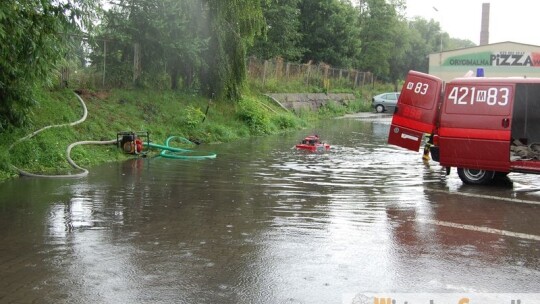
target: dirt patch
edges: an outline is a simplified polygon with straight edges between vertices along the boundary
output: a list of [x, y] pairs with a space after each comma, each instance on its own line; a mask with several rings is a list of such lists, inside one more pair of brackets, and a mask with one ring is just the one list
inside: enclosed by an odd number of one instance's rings
[[110, 92], [105, 90], [95, 92], [87, 89], [78, 89], [74, 91], [84, 99], [96, 99], [103, 100], [107, 99], [110, 95]]

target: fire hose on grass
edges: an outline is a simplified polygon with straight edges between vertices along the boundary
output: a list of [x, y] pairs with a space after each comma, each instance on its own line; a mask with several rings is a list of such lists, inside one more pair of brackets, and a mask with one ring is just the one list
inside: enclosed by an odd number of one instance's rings
[[[73, 143], [67, 147], [66, 151], [66, 155], [68, 163], [74, 168], [83, 172], [72, 174], [56, 175], [40, 174], [36, 174], [28, 172], [17, 167], [10, 163], [11, 168], [16, 171], [22, 176], [34, 177], [47, 178], [76, 178], [83, 177], [88, 175], [88, 170], [77, 165], [71, 158], [71, 152], [72, 148], [78, 145], [98, 144], [99, 145], [115, 144], [117, 140], [110, 140], [106, 141], [81, 141]], [[79, 95], [75, 93], [76, 96], [83, 108], [83, 116], [78, 120], [74, 122], [62, 124], [52, 125], [47, 126], [40, 129], [20, 139], [15, 142], [8, 148], [8, 152], [17, 144], [25, 140], [29, 139], [46, 130], [51, 128], [55, 128], [69, 126], [74, 126], [83, 122], [86, 120], [88, 113], [87, 107], [83, 100]]]
[[[122, 147], [126, 153], [135, 154], [140, 154], [143, 145], [153, 148], [157, 148], [162, 150], [159, 156], [167, 158], [180, 159], [186, 159], [199, 160], [216, 158], [216, 154], [209, 152], [200, 155], [194, 150], [178, 148], [169, 146], [170, 142], [175, 139], [179, 140], [183, 142], [195, 145], [196, 144], [182, 137], [176, 136], [171, 136], [166, 140], [165, 145], [160, 145], [148, 142], [144, 143], [138, 139], [135, 132], [121, 132], [123, 145]], [[116, 139], [101, 141], [81, 141], [70, 144], [66, 150], [66, 157], [69, 164], [74, 168], [83, 172], [74, 174], [52, 175], [31, 173], [21, 169], [10, 163], [10, 167], [22, 176], [45, 178], [78, 178], [87, 176], [90, 171], [76, 164], [71, 157], [71, 150], [78, 145], [99, 145], [120, 144], [118, 135]], [[17, 144], [25, 140], [27, 140], [48, 129], [69, 126], [74, 126], [83, 122], [87, 119], [88, 111], [86, 105], [82, 98], [77, 93], [76, 95], [83, 108], [83, 116], [77, 121], [69, 123], [46, 126], [14, 142], [8, 149], [8, 153]], [[124, 140], [125, 136], [128, 136], [129, 140]], [[127, 146], [130, 150], [125, 150]]]
[[145, 131], [124, 131], [118, 133], [117, 136], [118, 147], [122, 148], [124, 153], [146, 157], [149, 153], [144, 148], [160, 149], [161, 151], [156, 157], [160, 157], [176, 159], [195, 160], [211, 159], [216, 158], [216, 154], [212, 152], [207, 152], [171, 146], [171, 141], [175, 140], [187, 145], [194, 146], [199, 144], [180, 136], [169, 136], [163, 145], [150, 142], [149, 136], [149, 132]]
[[183, 137], [177, 136], [170, 136], [165, 140], [165, 145], [161, 145], [153, 143], [144, 143], [142, 144], [152, 148], [162, 149], [162, 150], [159, 156], [167, 158], [178, 159], [189, 159], [196, 160], [211, 159], [216, 158], [216, 154], [212, 152], [203, 152], [203, 154], [198, 154], [195, 150], [171, 147], [170, 142], [175, 139], [188, 144], [194, 145], [196, 144], [187, 139]]

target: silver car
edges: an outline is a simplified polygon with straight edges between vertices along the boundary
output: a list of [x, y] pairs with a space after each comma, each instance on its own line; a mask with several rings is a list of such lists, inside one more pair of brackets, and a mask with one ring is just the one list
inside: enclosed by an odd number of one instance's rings
[[377, 113], [381, 113], [395, 108], [400, 94], [399, 92], [387, 92], [389, 93], [384, 93], [377, 95], [372, 98], [372, 105], [375, 109]]

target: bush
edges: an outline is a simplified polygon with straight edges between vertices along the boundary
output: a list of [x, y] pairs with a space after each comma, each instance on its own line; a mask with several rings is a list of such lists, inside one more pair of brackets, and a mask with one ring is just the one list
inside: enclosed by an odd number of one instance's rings
[[344, 115], [347, 111], [346, 112], [346, 107], [336, 102], [327, 102], [326, 104], [319, 109], [319, 116], [326, 117], [331, 117]]
[[292, 129], [296, 129], [298, 128], [300, 124], [299, 119], [291, 114], [279, 114], [281, 115], [273, 116], [271, 120], [274, 125], [280, 130]]
[[243, 98], [238, 104], [239, 108], [238, 113], [238, 117], [249, 126], [251, 134], [256, 135], [271, 134], [273, 130], [272, 126], [271, 121], [268, 114], [265, 109], [258, 104], [258, 102], [250, 98]]
[[240, 137], [235, 131], [229, 127], [219, 124], [208, 124], [210, 125], [206, 126], [205, 131], [207, 133], [208, 137], [207, 139], [212, 142], [222, 141], [226, 141], [225, 142], [237, 139]]
[[189, 128], [194, 128], [201, 124], [203, 120], [205, 117], [205, 115], [200, 109], [190, 105], [181, 111], [181, 123], [185, 125]]

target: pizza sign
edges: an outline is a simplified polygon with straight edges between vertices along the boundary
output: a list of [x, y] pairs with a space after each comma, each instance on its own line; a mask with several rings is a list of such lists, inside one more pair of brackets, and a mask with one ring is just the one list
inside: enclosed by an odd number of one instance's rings
[[540, 52], [521, 52], [502, 51], [498, 52], [482, 52], [449, 57], [444, 61], [443, 66], [492, 66], [525, 67], [540, 67]]

